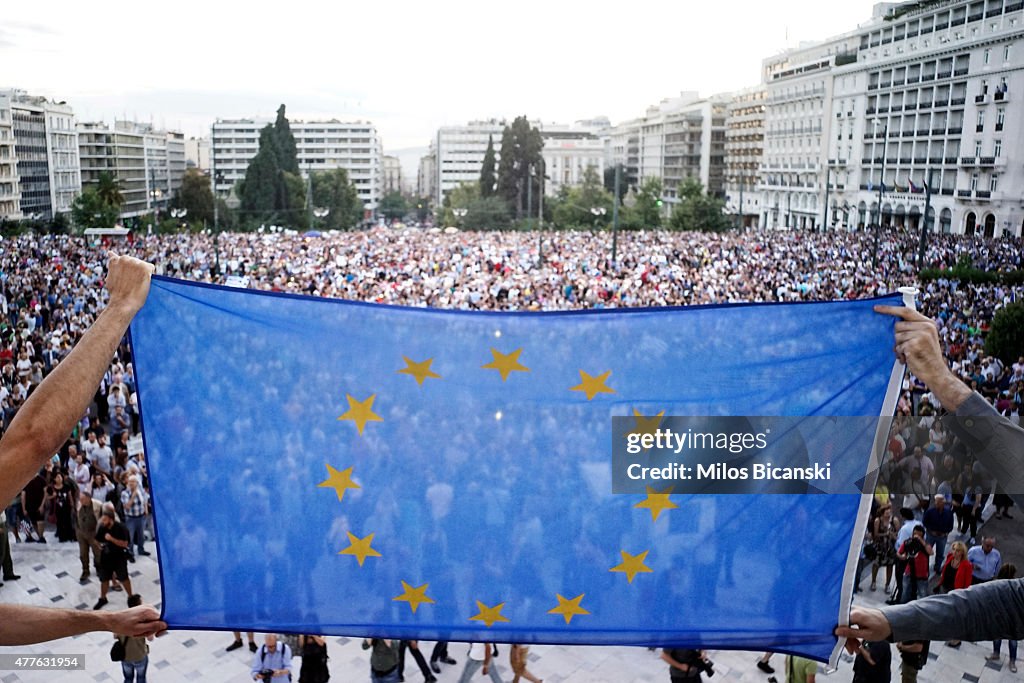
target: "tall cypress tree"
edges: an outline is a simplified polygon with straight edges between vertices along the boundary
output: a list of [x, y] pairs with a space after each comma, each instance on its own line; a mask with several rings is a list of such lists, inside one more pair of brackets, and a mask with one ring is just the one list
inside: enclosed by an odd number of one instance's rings
[[[524, 215], [530, 178], [530, 165], [539, 175], [542, 158], [543, 141], [539, 130], [531, 125], [525, 116], [519, 116], [508, 126], [503, 131], [501, 146], [501, 156], [498, 167], [498, 195], [504, 198], [519, 219]], [[534, 179], [534, 190], [539, 186]]]
[[485, 199], [494, 195], [496, 187], [495, 169], [496, 163], [495, 153], [493, 143], [493, 136], [489, 136], [488, 144], [483, 161], [480, 177], [480, 197]]
[[278, 156], [278, 165], [281, 170], [298, 175], [299, 171], [297, 156], [297, 148], [295, 139], [291, 131], [289, 122], [285, 115], [286, 108], [283, 103], [277, 111], [277, 116], [274, 126], [274, 131]]
[[241, 190], [241, 208], [246, 217], [255, 222], [273, 220], [280, 193], [281, 174], [279, 166], [279, 155], [273, 128], [268, 124], [261, 130], [259, 151], [249, 163]]

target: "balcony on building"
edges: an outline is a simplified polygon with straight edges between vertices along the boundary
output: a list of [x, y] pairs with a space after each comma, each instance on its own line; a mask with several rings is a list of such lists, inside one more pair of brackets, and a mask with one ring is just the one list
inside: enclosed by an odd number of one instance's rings
[[965, 166], [973, 166], [976, 164], [976, 160], [974, 156], [970, 157], [960, 157], [960, 165]]
[[991, 198], [991, 192], [986, 190], [976, 190], [974, 194], [975, 194], [975, 198], [987, 200]]
[[995, 157], [990, 156], [984, 157], [984, 156], [979, 158], [979, 164], [983, 166], [991, 166], [995, 165], [996, 161]]
[[972, 194], [972, 190], [957, 190], [957, 196], [961, 198], [970, 198]]

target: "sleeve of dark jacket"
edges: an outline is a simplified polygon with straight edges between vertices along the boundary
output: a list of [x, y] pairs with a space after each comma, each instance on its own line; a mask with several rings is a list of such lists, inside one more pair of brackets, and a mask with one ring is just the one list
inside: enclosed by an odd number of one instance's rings
[[978, 459], [1017, 505], [1024, 507], [1024, 429], [998, 413], [982, 396], [975, 392], [961, 404], [954, 414], [945, 418], [946, 425], [952, 430]]
[[882, 608], [883, 613], [890, 623], [893, 641], [922, 640], [968, 640], [977, 641], [1002, 639], [1017, 640], [1024, 639], [1024, 579], [994, 581], [941, 595], [932, 596], [901, 605]]

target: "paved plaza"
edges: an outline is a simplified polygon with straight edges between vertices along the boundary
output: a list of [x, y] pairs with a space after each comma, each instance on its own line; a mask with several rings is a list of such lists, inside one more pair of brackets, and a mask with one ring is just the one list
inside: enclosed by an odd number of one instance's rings
[[[9, 602], [91, 610], [100, 589], [95, 577], [83, 585], [78, 582], [80, 571], [77, 543], [57, 544], [49, 533], [50, 544], [11, 544], [16, 569], [22, 578], [0, 587], [0, 599]], [[532, 646], [530, 670], [547, 683], [665, 683], [668, 679], [667, 667], [654, 651], [632, 647], [592, 647]], [[250, 652], [245, 648], [229, 653], [223, 649], [233, 640], [230, 633], [190, 631], [174, 631], [152, 643], [148, 680], [157, 682], [194, 680], [239, 683], [249, 681]], [[109, 660], [110, 634], [95, 633], [42, 645], [2, 649], [7, 653], [64, 654], [85, 654], [85, 672], [22, 672], [0, 671], [0, 683], [121, 681], [120, 665]], [[919, 680], [946, 683], [1007, 683], [1024, 680], [1022, 675], [1008, 672], [1005, 643], [1001, 662], [986, 662], [985, 655], [991, 652], [991, 642], [964, 643], [958, 650], [933, 642], [929, 664], [920, 672]], [[369, 655], [360, 648], [360, 639], [329, 637], [328, 642], [332, 680], [342, 683], [369, 681]], [[718, 651], [709, 653], [716, 666], [715, 682], [724, 680], [751, 683], [768, 683], [768, 675], [756, 669], [757, 652]], [[1005, 560], [1024, 567], [1020, 514], [1014, 521], [990, 519], [984, 530], [997, 536]], [[129, 565], [134, 590], [159, 607], [159, 574], [155, 553]], [[442, 667], [440, 683], [455, 683], [460, 676], [468, 647], [452, 643], [450, 653], [459, 663]], [[827, 676], [829, 681], [852, 681], [852, 662], [842, 661], [837, 671]], [[878, 605], [886, 598], [880, 588], [875, 593], [868, 590], [857, 595], [858, 604]], [[407, 655], [405, 680], [416, 683], [423, 680], [412, 657]], [[511, 680], [506, 648], [501, 646], [498, 664], [503, 680]], [[112, 591], [107, 609], [121, 608], [126, 594]], [[783, 656], [777, 655], [770, 662], [779, 670], [775, 678], [784, 683]], [[898, 657], [893, 657], [893, 681], [899, 681]], [[292, 660], [297, 682], [300, 658]], [[867, 589], [870, 582], [867, 572], [862, 586]], [[422, 643], [428, 657], [432, 644]]]

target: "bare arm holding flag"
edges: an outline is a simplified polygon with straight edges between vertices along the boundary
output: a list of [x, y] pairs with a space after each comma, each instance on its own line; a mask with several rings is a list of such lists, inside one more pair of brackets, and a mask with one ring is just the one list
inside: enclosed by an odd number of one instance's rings
[[[40, 384], [15, 417], [0, 443], [0, 499], [11, 500], [61, 446], [85, 411], [131, 320], [146, 300], [153, 266], [137, 259], [112, 255], [109, 262], [106, 286], [110, 296], [107, 306], [66, 359]], [[108, 630], [127, 635], [152, 636], [166, 629], [166, 625], [152, 606], [141, 606], [115, 613], [88, 612], [21, 605], [0, 605], [0, 645], [20, 645], [46, 641], [98, 630]]]

